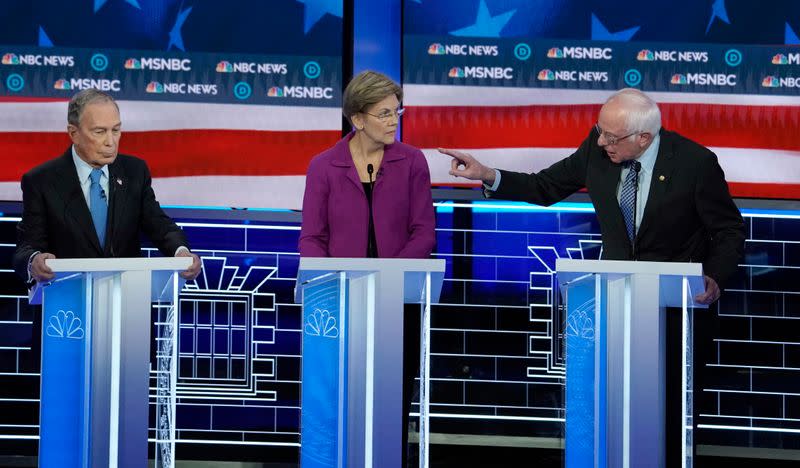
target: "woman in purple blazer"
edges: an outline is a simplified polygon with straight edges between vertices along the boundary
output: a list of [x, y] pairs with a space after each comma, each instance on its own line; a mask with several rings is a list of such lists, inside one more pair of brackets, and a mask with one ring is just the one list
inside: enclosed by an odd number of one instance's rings
[[299, 243], [300, 255], [308, 257], [374, 257], [425, 258], [430, 256], [435, 242], [434, 228], [435, 224], [427, 162], [422, 152], [395, 139], [399, 119], [403, 112], [401, 87], [383, 74], [366, 70], [353, 78], [345, 90], [343, 98], [343, 112], [355, 129], [333, 147], [314, 157], [308, 168], [303, 204], [302, 225]]
[[[299, 246], [301, 257], [373, 257], [427, 258], [432, 252], [435, 241], [435, 223], [427, 162], [421, 151], [395, 140], [398, 121], [404, 110], [400, 107], [402, 88], [383, 74], [367, 71], [353, 78], [345, 90], [343, 98], [343, 112], [353, 125], [354, 131], [312, 160], [307, 171]], [[419, 307], [408, 303], [405, 308], [403, 332], [404, 351], [403, 364], [403, 387], [402, 466], [406, 466], [408, 423], [415, 377], [419, 375], [420, 329]]]

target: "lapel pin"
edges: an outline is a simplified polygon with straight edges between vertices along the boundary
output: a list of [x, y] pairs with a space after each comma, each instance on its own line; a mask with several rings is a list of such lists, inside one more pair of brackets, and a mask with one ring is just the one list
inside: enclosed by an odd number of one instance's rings
[[[123, 183], [122, 179], [121, 178], [117, 178], [116, 180], [117, 184], [121, 186]], [[663, 176], [662, 177], [663, 179]]]
[[665, 182], [666, 177], [664, 175], [660, 175], [659, 177], [659, 181], [663, 182], [664, 180]]

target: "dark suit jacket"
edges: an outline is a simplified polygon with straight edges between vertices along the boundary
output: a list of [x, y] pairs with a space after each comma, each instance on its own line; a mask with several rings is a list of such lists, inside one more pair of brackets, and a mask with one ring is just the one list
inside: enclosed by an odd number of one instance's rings
[[[349, 149], [349, 142], [355, 134], [351, 133], [332, 147], [314, 158], [309, 166], [303, 203], [303, 215], [299, 246], [301, 257], [364, 257], [367, 251], [369, 218], [369, 206]], [[395, 258], [428, 258], [435, 245], [435, 217], [430, 188], [430, 178], [427, 164], [421, 151], [408, 145], [396, 141], [385, 147], [383, 161], [377, 173], [372, 198], [372, 210], [374, 214], [374, 227], [379, 257]]]
[[705, 274], [714, 279], [721, 287], [736, 270], [744, 249], [744, 222], [729, 193], [723, 172], [714, 153], [702, 146], [675, 133], [662, 129], [659, 149], [643, 218], [632, 247], [616, 195], [622, 166], [613, 163], [597, 142], [597, 133], [593, 129], [575, 153], [535, 175], [502, 171], [499, 189], [488, 196], [550, 205], [586, 186], [591, 198], [601, 227], [603, 246], [602, 259], [691, 262], [702, 262]]
[[172, 257], [180, 246], [189, 246], [182, 231], [160, 208], [151, 186], [151, 177], [145, 161], [132, 156], [119, 155], [109, 167], [109, 210], [105, 248], [101, 249], [88, 206], [80, 186], [71, 151], [69, 148], [63, 155], [36, 167], [23, 175], [21, 183], [23, 194], [23, 215], [18, 227], [17, 248], [14, 257], [14, 267], [18, 274], [27, 280], [27, 261], [34, 251], [49, 252], [60, 258], [129, 257], [141, 256], [140, 233], [144, 232], [163, 255]]

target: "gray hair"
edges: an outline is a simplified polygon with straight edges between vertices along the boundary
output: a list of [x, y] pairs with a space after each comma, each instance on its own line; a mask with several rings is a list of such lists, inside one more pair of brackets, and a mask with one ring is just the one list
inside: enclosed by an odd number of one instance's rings
[[658, 134], [661, 128], [661, 113], [657, 103], [643, 92], [635, 88], [624, 88], [611, 95], [606, 102], [607, 103], [614, 101], [619, 102], [625, 110], [625, 115], [627, 130], [631, 132], [644, 132], [649, 133], [654, 136]]
[[76, 126], [79, 126], [80, 119], [86, 106], [98, 102], [109, 102], [113, 103], [119, 113], [119, 108], [112, 96], [104, 92], [94, 88], [89, 88], [76, 93], [71, 99], [68, 105], [68, 124]]

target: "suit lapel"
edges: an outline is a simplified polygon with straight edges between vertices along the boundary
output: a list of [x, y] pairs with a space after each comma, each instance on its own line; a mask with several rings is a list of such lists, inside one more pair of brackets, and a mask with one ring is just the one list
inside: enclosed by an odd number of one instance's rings
[[354, 184], [359, 191], [363, 192], [363, 188], [349, 149], [350, 137], [345, 137], [336, 144], [335, 148], [336, 152], [334, 158], [332, 158], [331, 163], [333, 166], [341, 168], [345, 171], [346, 177], [350, 182]]
[[670, 183], [675, 161], [672, 149], [671, 140], [667, 134], [662, 129], [660, 142], [657, 156], [650, 182], [650, 187], [647, 202], [640, 227], [636, 235], [637, 241], [645, 233], [652, 223], [652, 219], [656, 216], [659, 207], [665, 196]]
[[[386, 178], [386, 171], [391, 171], [392, 163], [403, 160], [405, 156], [400, 152], [395, 150], [395, 144], [385, 146], [382, 162], [379, 169], [375, 176], [375, 183], [376, 191], [378, 186], [382, 185], [382, 181]], [[379, 174], [382, 177], [378, 177]]]
[[118, 156], [116, 161], [109, 166], [109, 190], [110, 194], [109, 217], [110, 220], [106, 237], [106, 248], [109, 254], [114, 254], [110, 250], [115, 232], [121, 232], [122, 227], [121, 222], [124, 218], [124, 214], [127, 203], [129, 185], [129, 180], [123, 166]]
[[613, 163], [604, 153], [602, 172], [597, 182], [597, 186], [590, 189], [593, 200], [595, 193], [599, 192], [598, 201], [608, 200], [609, 205], [606, 210], [607, 214], [616, 227], [615, 231], [621, 233], [627, 240], [627, 229], [617, 197], [617, 189], [620, 181], [621, 165]]
[[58, 177], [54, 178], [53, 183], [57, 192], [59, 193], [64, 203], [64, 211], [63, 215], [65, 220], [72, 219], [79, 229], [86, 237], [88, 242], [96, 251], [99, 256], [102, 253], [89, 208], [82, 191], [70, 149], [60, 158], [59, 163]]

